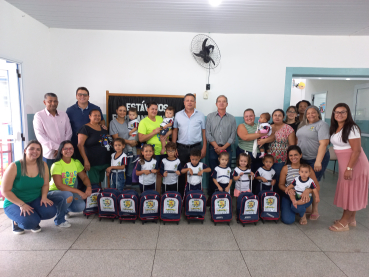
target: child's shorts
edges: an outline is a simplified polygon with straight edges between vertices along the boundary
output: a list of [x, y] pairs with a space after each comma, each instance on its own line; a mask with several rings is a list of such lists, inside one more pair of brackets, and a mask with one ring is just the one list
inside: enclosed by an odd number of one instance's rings
[[162, 190], [163, 192], [170, 191], [177, 191], [177, 183], [173, 183], [175, 184], [162, 184]]
[[[226, 186], [227, 188], [229, 184], [227, 184], [219, 183], [219, 184], [222, 188], [225, 193], [226, 190]], [[217, 187], [215, 191], [219, 191]], [[230, 191], [229, 192], [230, 194]]]
[[238, 197], [241, 193], [246, 192], [251, 192], [251, 190], [241, 191], [240, 191], [236, 189], [234, 189], [234, 197]]
[[139, 184], [140, 191], [141, 193], [148, 190], [156, 190], [155, 183], [148, 185], [144, 185], [140, 183]]
[[109, 164], [104, 164], [106, 165], [91, 166], [89, 171], [88, 172], [88, 176], [92, 184], [97, 184], [104, 181], [106, 173], [106, 169], [111, 165]]

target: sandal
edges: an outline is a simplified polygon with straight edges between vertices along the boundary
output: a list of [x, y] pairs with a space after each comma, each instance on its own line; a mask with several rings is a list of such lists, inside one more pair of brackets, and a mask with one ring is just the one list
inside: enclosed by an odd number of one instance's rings
[[343, 227], [338, 227], [335, 225], [330, 226], [329, 229], [330, 230], [334, 232], [338, 232], [349, 231], [348, 223], [345, 227], [341, 222], [338, 221], [337, 224], [341, 225]]
[[[355, 221], [349, 222], [348, 225], [352, 227], [356, 227], [356, 219]], [[334, 222], [335, 224], [339, 222], [339, 220], [335, 220]]]
[[310, 214], [310, 215], [309, 219], [312, 220], [316, 220], [321, 216], [318, 214], [312, 214], [314, 213]]

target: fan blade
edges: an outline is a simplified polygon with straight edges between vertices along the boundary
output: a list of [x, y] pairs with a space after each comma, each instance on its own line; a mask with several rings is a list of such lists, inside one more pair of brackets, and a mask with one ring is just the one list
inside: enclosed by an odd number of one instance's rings
[[206, 48], [206, 43], [208, 39], [207, 37], [203, 42], [202, 46], [202, 50], [204, 51], [208, 50]]
[[204, 56], [201, 52], [197, 54], [196, 53], [192, 53], [196, 56], [199, 57], [204, 58]]
[[213, 45], [209, 45], [205, 48], [207, 48], [209, 55], [210, 53], [210, 49], [211, 49], [213, 53], [214, 49], [214, 46]]
[[215, 67], [215, 63], [213, 59], [209, 56], [209, 58], [212, 62], [214, 65]]

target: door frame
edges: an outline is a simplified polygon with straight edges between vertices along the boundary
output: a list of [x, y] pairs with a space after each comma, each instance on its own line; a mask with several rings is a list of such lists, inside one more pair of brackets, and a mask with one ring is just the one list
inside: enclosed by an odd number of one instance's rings
[[[357, 103], [358, 90], [364, 88], [368, 88], [369, 86], [369, 81], [368, 79], [368, 83], [364, 84], [355, 85], [354, 90], [354, 100], [353, 102], [355, 106], [353, 118], [355, 122], [356, 119]], [[364, 137], [369, 137], [369, 133], [361, 133], [361, 136]]]

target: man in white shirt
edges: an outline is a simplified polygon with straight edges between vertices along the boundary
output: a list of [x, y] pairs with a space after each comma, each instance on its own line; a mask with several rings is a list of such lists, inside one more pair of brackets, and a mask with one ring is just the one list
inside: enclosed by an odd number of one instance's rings
[[40, 111], [35, 114], [33, 122], [34, 131], [37, 139], [43, 146], [43, 157], [48, 166], [50, 171], [51, 166], [54, 162], [61, 142], [66, 140], [70, 140], [72, 135], [72, 131], [69, 119], [66, 113], [57, 109], [58, 105], [58, 100], [57, 96], [53, 93], [45, 93], [44, 99], [45, 109]]

